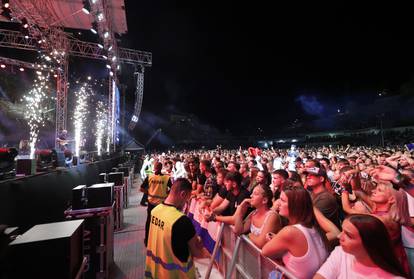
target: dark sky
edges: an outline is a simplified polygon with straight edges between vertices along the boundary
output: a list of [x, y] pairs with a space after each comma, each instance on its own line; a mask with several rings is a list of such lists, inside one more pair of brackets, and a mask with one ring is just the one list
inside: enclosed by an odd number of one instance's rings
[[202, 120], [223, 130], [227, 128], [237, 134], [247, 127], [264, 127], [271, 130], [297, 119], [307, 119], [311, 115], [297, 99], [301, 97], [304, 102], [321, 106], [324, 112], [329, 113], [347, 102], [372, 102], [378, 90], [387, 89], [393, 92], [398, 92], [400, 85], [408, 80], [414, 71], [413, 52], [414, 48], [413, 23], [409, 7], [395, 4], [381, 5], [373, 1], [328, 1], [317, 4], [313, 1], [247, 1], [243, 4], [239, 1], [145, 1], [125, 0], [129, 33], [123, 37], [122, 46], [153, 52], [153, 67], [146, 71], [143, 110], [157, 113], [169, 111], [193, 113]]

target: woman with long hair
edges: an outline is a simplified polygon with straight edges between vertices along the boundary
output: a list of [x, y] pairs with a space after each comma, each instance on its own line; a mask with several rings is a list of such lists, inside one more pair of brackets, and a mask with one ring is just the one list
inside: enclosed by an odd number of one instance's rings
[[340, 243], [331, 254], [327, 260], [317, 272], [313, 279], [334, 278], [403, 278], [407, 276], [393, 252], [392, 245], [389, 235], [385, 226], [377, 217], [371, 215], [357, 214], [352, 215], [345, 219], [342, 226], [343, 230], [339, 237]]
[[383, 182], [378, 183], [370, 196], [364, 194], [363, 192], [355, 191], [358, 197], [361, 198], [366, 206], [364, 207], [352, 206], [349, 200], [349, 195], [346, 190], [342, 192], [342, 203], [344, 211], [349, 214], [372, 214], [378, 217], [385, 225], [391, 238], [392, 243], [392, 247], [397, 258], [403, 267], [406, 273], [410, 273], [410, 269], [408, 259], [402, 243], [401, 232], [402, 227], [412, 228], [412, 224], [408, 212], [408, 207], [406, 195], [402, 190], [398, 191], [392, 188], [391, 183], [382, 181]]
[[[239, 235], [244, 233], [249, 232], [248, 236], [251, 240], [258, 248], [262, 248], [266, 241], [266, 235], [269, 233], [277, 233], [282, 227], [281, 217], [278, 215], [276, 211], [271, 210], [272, 204], [273, 194], [270, 187], [260, 184], [254, 188], [250, 199], [245, 199], [240, 205], [236, 211], [235, 216], [235, 221], [234, 232]], [[248, 215], [243, 221], [243, 218], [250, 206], [256, 209]]]
[[297, 278], [311, 278], [319, 268], [328, 256], [328, 241], [325, 234], [320, 227], [316, 219], [313, 209], [312, 201], [309, 192], [302, 187], [287, 187], [282, 191], [280, 199], [281, 200], [279, 214], [289, 219], [289, 225], [280, 230], [272, 239], [263, 246], [262, 253], [265, 256], [277, 259], [281, 258], [286, 268], [292, 272]]

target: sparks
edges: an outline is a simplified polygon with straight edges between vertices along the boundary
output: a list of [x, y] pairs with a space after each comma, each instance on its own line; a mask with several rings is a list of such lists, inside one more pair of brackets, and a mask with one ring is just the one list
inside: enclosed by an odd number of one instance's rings
[[103, 138], [104, 138], [105, 130], [107, 127], [107, 107], [102, 101], [98, 101], [96, 109], [96, 118], [97, 116], [96, 123], [96, 143], [97, 152], [98, 156], [101, 156], [102, 152]]
[[48, 86], [47, 87], [48, 76], [44, 77], [42, 72], [37, 72], [37, 75], [34, 81], [33, 88], [29, 91], [27, 95], [23, 97], [24, 107], [25, 105], [25, 111], [24, 115], [28, 122], [30, 132], [29, 136], [30, 140], [30, 158], [34, 160], [35, 154], [35, 150], [39, 132], [40, 127], [44, 126], [45, 122], [45, 117], [44, 112], [48, 109], [44, 106], [48, 97], [46, 93]]
[[87, 102], [89, 95], [85, 86], [82, 86], [79, 90], [79, 91], [75, 93], [76, 98], [77, 98], [74, 114], [75, 139], [75, 155], [79, 157], [80, 153], [80, 149], [84, 142], [84, 121], [87, 117], [86, 118], [88, 111]]

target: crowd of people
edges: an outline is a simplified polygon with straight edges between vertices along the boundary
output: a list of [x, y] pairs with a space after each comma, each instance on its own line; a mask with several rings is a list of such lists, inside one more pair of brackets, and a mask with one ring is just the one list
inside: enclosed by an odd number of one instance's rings
[[[206, 221], [223, 222], [233, 226], [235, 234], [246, 234], [264, 255], [281, 263], [298, 278], [412, 278], [414, 270], [414, 154], [404, 146], [384, 148], [377, 147], [328, 146], [311, 148], [269, 149], [263, 150], [256, 148], [229, 150], [199, 150], [153, 154], [145, 158], [140, 174], [144, 180], [142, 190], [148, 194], [148, 217], [146, 242], [155, 242], [152, 229], [158, 226], [151, 215], [151, 210], [159, 205], [166, 206], [165, 200], [175, 200], [168, 195], [168, 190], [178, 188], [182, 190], [180, 202], [196, 197]], [[186, 248], [187, 258], [179, 260], [180, 272], [187, 270], [183, 266], [191, 258], [193, 247], [200, 247], [200, 241], [193, 230], [188, 231], [188, 223], [183, 215], [179, 215], [181, 228], [187, 227], [187, 234], [182, 228], [173, 230], [173, 236], [183, 232], [190, 246]], [[156, 263], [150, 259], [147, 251], [147, 262], [148, 272], [156, 273]], [[147, 246], [153, 259], [154, 246]], [[187, 184], [188, 192], [184, 191], [183, 179]], [[176, 257], [168, 256], [166, 260], [175, 261]], [[178, 246], [172, 240], [170, 246]]]

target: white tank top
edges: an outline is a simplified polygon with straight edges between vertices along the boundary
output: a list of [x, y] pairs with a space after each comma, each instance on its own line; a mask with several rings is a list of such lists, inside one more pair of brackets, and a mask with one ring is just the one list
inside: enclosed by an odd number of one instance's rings
[[[272, 210], [269, 210], [266, 214], [262, 225], [259, 227], [254, 226], [253, 221], [251, 220], [250, 231], [253, 235], [258, 236], [260, 235], [271, 213], [276, 214], [276, 212]], [[257, 213], [257, 210], [255, 210], [252, 214], [251, 219]]]
[[313, 228], [307, 228], [299, 224], [293, 225], [304, 234], [308, 245], [308, 250], [303, 257], [297, 257], [293, 256], [290, 252], [285, 253], [282, 259], [287, 269], [291, 271], [297, 278], [312, 278], [316, 272], [326, 259], [328, 255], [324, 247], [324, 244], [318, 232]]

